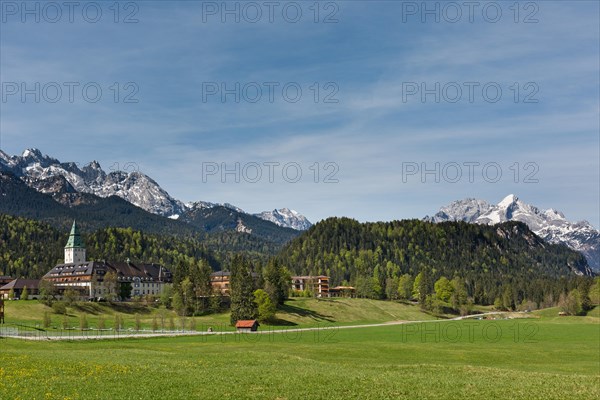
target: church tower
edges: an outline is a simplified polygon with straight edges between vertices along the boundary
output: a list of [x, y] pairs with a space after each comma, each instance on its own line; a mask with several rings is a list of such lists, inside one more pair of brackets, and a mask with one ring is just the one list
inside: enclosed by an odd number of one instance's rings
[[74, 264], [84, 263], [86, 260], [86, 250], [80, 236], [79, 229], [74, 220], [68, 241], [64, 249], [64, 253], [65, 263], [76, 263]]

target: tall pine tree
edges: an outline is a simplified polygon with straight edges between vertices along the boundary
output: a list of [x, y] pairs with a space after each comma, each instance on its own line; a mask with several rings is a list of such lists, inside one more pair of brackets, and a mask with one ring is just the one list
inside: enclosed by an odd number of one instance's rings
[[289, 272], [280, 264], [276, 258], [271, 258], [268, 262], [264, 272], [265, 283], [264, 284], [265, 290], [274, 304], [278, 305], [282, 305], [287, 298], [291, 280]]
[[242, 255], [235, 255], [232, 260], [230, 269], [231, 273], [230, 285], [231, 313], [230, 321], [233, 326], [239, 320], [255, 319], [257, 316], [257, 306], [254, 300], [254, 281], [252, 275], [252, 264]]

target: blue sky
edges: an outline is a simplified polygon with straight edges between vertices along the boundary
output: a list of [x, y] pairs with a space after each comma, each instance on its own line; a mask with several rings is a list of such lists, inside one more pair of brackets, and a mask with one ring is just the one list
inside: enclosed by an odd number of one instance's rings
[[[40, 3], [39, 24], [16, 3], [16, 10], [3, 4], [0, 28], [0, 76], [4, 96], [0, 105], [0, 148], [10, 154], [19, 154], [29, 146], [62, 160], [86, 163], [96, 158], [106, 170], [112, 165], [133, 162], [175, 197], [185, 201], [229, 202], [251, 212], [287, 207], [295, 209], [314, 221], [334, 215], [352, 217], [362, 221], [421, 218], [453, 200], [474, 197], [496, 203], [510, 192], [541, 208], [556, 208], [573, 220], [585, 219], [600, 227], [599, 3], [595, 1], [546, 1], [518, 3], [518, 16], [512, 2], [479, 2], [469, 22], [470, 10], [458, 3], [461, 14], [441, 1], [437, 15], [424, 13], [421, 2], [366, 1], [320, 2], [316, 23], [314, 2], [276, 2], [272, 22], [264, 2], [226, 3], [230, 10], [239, 7], [239, 22], [222, 8], [222, 2], [123, 1], [116, 20], [112, 0], [73, 11], [73, 23], [64, 7], [60, 16]], [[14, 83], [32, 88], [39, 81], [40, 103], [35, 103], [34, 95], [6, 94]], [[240, 182], [232, 175], [206, 175], [208, 163], [233, 169], [240, 164]], [[92, 82], [102, 90], [102, 98], [94, 103], [85, 100], [81, 87]], [[221, 97], [221, 86], [232, 89], [240, 84], [240, 102], [231, 94]], [[71, 103], [64, 83], [77, 82]], [[439, 163], [439, 183], [434, 173], [421, 176], [422, 166], [433, 171]], [[267, 163], [277, 163], [271, 183]], [[254, 183], [256, 163], [261, 166], [262, 177]], [[131, 12], [138, 23], [122, 23]], [[54, 82], [63, 88], [61, 96], [53, 92]], [[124, 102], [135, 87], [134, 103]], [[406, 169], [418, 166], [419, 172], [409, 176]], [[299, 166], [303, 178], [292, 184]], [[298, 87], [303, 91], [297, 102], [292, 101]], [[97, 8], [103, 11], [97, 22], [92, 24]], [[276, 85], [270, 102], [268, 85]], [[259, 86], [263, 97], [253, 103]], [[217, 87], [220, 93], [210, 94], [205, 90]], [[333, 182], [325, 182], [328, 173], [334, 173]], [[114, 102], [115, 81], [120, 93]], [[297, 8], [303, 13], [294, 24]], [[292, 166], [283, 177], [282, 166]], [[423, 99], [421, 89], [431, 90]], [[263, 13], [258, 19], [254, 5]], [[474, 167], [471, 181], [468, 164]], [[435, 10], [435, 1], [425, 7]]]

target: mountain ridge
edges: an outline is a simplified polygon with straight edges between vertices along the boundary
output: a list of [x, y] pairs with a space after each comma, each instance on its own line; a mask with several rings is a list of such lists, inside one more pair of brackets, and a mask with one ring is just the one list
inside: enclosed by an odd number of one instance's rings
[[453, 201], [449, 205], [441, 207], [439, 211], [432, 216], [426, 216], [423, 220], [430, 222], [461, 221], [478, 224], [493, 225], [508, 221], [519, 221], [524, 223], [537, 235], [549, 243], [565, 244], [570, 248], [584, 254], [591, 268], [596, 272], [600, 271], [600, 233], [588, 221], [580, 221], [572, 222], [566, 219], [563, 213], [552, 208], [544, 210], [521, 201], [515, 194], [510, 194], [495, 205], [482, 200], [471, 198]]
[[181, 201], [174, 198], [154, 180], [141, 172], [134, 163], [129, 163], [123, 166], [124, 170], [117, 170], [106, 173], [95, 159], [80, 169], [77, 163], [69, 162], [62, 163], [57, 159], [44, 154], [38, 149], [32, 148], [25, 149], [21, 156], [10, 156], [0, 149], [0, 170], [11, 172], [21, 179], [29, 186], [45, 194], [62, 194], [66, 192], [88, 193], [104, 198], [112, 196], [117, 196], [140, 208], [151, 213], [173, 219], [178, 219], [191, 209], [200, 204], [208, 208], [218, 206], [229, 208], [239, 213], [254, 216], [273, 223], [284, 228], [291, 228], [297, 230], [306, 230], [312, 225], [305, 217], [298, 213], [285, 212], [286, 208], [270, 212], [266, 211], [255, 214], [247, 213], [241, 209], [229, 203], [221, 204], [199, 201], [185, 204]]

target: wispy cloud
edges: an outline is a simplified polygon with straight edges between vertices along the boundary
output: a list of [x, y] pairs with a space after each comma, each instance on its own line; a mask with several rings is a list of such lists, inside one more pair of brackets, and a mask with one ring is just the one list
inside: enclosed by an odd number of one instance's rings
[[[10, 22], [2, 25], [0, 70], [2, 82], [97, 82], [105, 92], [99, 103], [61, 101], [55, 104], [11, 101], [1, 104], [0, 147], [10, 153], [20, 153], [24, 147], [35, 146], [60, 159], [87, 162], [98, 158], [104, 165], [132, 160], [176, 197], [186, 200], [228, 201], [251, 211], [286, 206], [296, 208], [314, 221], [332, 215], [349, 215], [365, 221], [420, 217], [457, 198], [482, 197], [493, 202], [514, 191], [531, 203], [563, 210], [572, 219], [586, 219], [599, 226], [599, 151], [598, 4], [594, 2], [539, 2], [538, 24], [515, 23], [507, 7], [500, 23], [488, 23], [480, 18], [474, 23], [420, 23], [417, 18], [402, 24], [402, 2], [339, 2], [338, 24], [315, 23], [308, 17], [293, 25], [280, 19], [272, 23], [221, 23], [218, 18], [203, 22], [201, 2], [139, 2], [138, 24], [98, 23], [25, 24]], [[497, 162], [507, 169], [514, 163], [535, 162], [539, 167], [539, 184], [527, 185], [506, 178], [498, 182], [422, 183], [402, 180], [402, 163], [469, 162]], [[294, 184], [280, 180], [273, 183], [202, 181], [202, 162], [249, 163], [271, 161], [300, 163], [307, 178], [314, 163], [334, 162], [339, 168], [336, 184], [313, 183], [309, 178]], [[218, 94], [203, 102], [202, 88], [207, 81], [228, 86], [258, 82], [298, 83], [304, 92], [300, 102], [288, 102], [278, 92], [274, 101], [249, 102], [221, 101]], [[466, 100], [466, 91], [457, 103], [431, 101], [434, 95], [406, 97], [406, 82], [427, 85], [472, 82], [495, 82], [504, 89], [499, 103], [486, 102], [480, 92], [473, 103]], [[134, 81], [139, 89], [135, 104], [111, 101], [113, 83], [123, 84]], [[529, 81], [537, 85], [535, 104], [522, 103]], [[337, 104], [324, 102], [327, 82], [335, 83]], [[517, 103], [513, 100], [515, 82], [520, 90]], [[315, 103], [315, 82], [320, 91]]]

